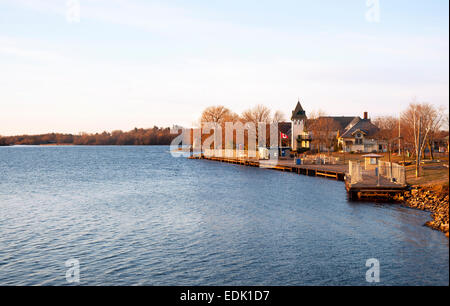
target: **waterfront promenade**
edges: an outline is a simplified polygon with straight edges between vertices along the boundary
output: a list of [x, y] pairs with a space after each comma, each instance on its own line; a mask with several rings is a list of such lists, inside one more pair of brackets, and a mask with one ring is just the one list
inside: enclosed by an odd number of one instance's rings
[[192, 156], [191, 159], [201, 159], [240, 165], [244, 166], [259, 167], [264, 169], [268, 169], [282, 171], [291, 172], [303, 175], [321, 177], [345, 182], [345, 186], [350, 198], [355, 200], [368, 199], [376, 200], [377, 199], [392, 199], [395, 195], [403, 193], [407, 189], [407, 185], [394, 182], [383, 176], [377, 176], [375, 170], [362, 170], [361, 175], [362, 179], [356, 182], [352, 182], [349, 171], [349, 166], [346, 164], [326, 164], [300, 165], [296, 164], [295, 160], [291, 159], [272, 161], [247, 158], [208, 157], [204, 156]]

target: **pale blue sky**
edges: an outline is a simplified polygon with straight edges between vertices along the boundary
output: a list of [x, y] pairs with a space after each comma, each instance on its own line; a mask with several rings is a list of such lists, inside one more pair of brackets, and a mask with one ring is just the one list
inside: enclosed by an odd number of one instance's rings
[[322, 109], [330, 115], [360, 115], [366, 110], [373, 116], [387, 114], [396, 115], [414, 99], [447, 106], [449, 98], [448, 19], [449, 2], [445, 0], [380, 0], [380, 23], [366, 21], [367, 0], [317, 0], [313, 1], [289, 0], [280, 1], [254, 0], [155, 1], [133, 0], [79, 0], [81, 11], [79, 24], [67, 22], [67, 0], [0, 0], [0, 134], [6, 135], [26, 133], [97, 131], [178, 124], [189, 126], [198, 118], [203, 108], [210, 105], [222, 104], [239, 113], [245, 109], [261, 103], [289, 115], [299, 96], [307, 112]]

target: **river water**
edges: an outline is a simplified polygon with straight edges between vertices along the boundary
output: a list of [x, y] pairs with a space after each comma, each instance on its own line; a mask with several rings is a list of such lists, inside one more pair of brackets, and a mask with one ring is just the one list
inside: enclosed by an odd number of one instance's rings
[[443, 234], [422, 226], [431, 217], [427, 213], [390, 204], [349, 202], [342, 182], [287, 173], [199, 160], [172, 157], [168, 147], [26, 147], [0, 147], [0, 285], [66, 285], [66, 261], [73, 259], [79, 261], [80, 285], [371, 285], [366, 280], [366, 260], [376, 258], [380, 265], [380, 285], [449, 285], [449, 241]]

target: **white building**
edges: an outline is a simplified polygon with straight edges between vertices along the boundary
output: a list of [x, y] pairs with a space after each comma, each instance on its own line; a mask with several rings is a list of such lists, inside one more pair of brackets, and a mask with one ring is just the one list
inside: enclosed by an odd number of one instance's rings
[[309, 133], [305, 131], [305, 125], [307, 118], [306, 113], [302, 107], [299, 100], [296, 107], [292, 113], [291, 122], [291, 146], [293, 151], [306, 151], [310, 149], [310, 140]]

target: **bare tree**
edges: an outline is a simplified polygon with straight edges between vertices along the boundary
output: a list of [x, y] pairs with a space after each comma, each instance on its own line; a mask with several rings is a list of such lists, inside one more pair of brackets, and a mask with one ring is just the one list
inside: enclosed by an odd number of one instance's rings
[[314, 110], [309, 113], [308, 118], [313, 120], [319, 118], [319, 117], [323, 117], [327, 115], [326, 114], [323, 110], [318, 109], [320, 110]]
[[387, 141], [392, 141], [392, 140], [397, 138], [398, 136], [398, 118], [396, 118], [392, 116], [384, 116], [382, 117], [378, 117], [373, 120], [373, 124], [377, 126], [379, 129], [375, 136], [378, 140], [379, 139]]
[[435, 108], [435, 120], [431, 123], [430, 128], [430, 130], [427, 143], [430, 154], [431, 161], [435, 159], [433, 154], [434, 148], [433, 143], [434, 145], [434, 141], [440, 134], [441, 130], [443, 127], [445, 123], [445, 118], [446, 116], [444, 112], [445, 111], [443, 107], [438, 107], [440, 108]]
[[337, 132], [339, 129], [339, 127], [335, 120], [331, 118], [326, 116], [324, 112], [320, 110], [316, 112], [313, 112], [311, 116], [309, 121], [308, 128], [312, 135], [312, 144], [316, 145], [319, 153], [321, 148], [321, 147], [325, 147], [328, 152], [330, 152], [332, 147], [336, 140]]
[[384, 116], [382, 117], [378, 117], [373, 120], [373, 124], [377, 126], [378, 130], [374, 137], [375, 138], [383, 141], [388, 143], [389, 154], [395, 149], [393, 148], [394, 140], [399, 139], [399, 119], [392, 116]]
[[[443, 122], [443, 129], [447, 136], [448, 136], [449, 135], [450, 125], [450, 121], [449, 112], [448, 112], [444, 115]], [[447, 137], [447, 152], [449, 151], [450, 145], [449, 138]]]
[[243, 112], [241, 117], [244, 122], [251, 122], [255, 124], [256, 125], [259, 123], [270, 123], [271, 119], [271, 110], [267, 107], [263, 105], [258, 105], [254, 107]]
[[[240, 120], [240, 117], [229, 109], [221, 105], [216, 106], [211, 106], [206, 108], [202, 113], [200, 120], [200, 126], [202, 133], [201, 137], [202, 144], [215, 133], [221, 133], [222, 135], [217, 137], [221, 137], [222, 148], [224, 148], [225, 134], [225, 125], [228, 121], [234, 123]], [[214, 137], [214, 143], [211, 143], [209, 149], [220, 147], [218, 140]], [[210, 130], [213, 128], [214, 130]], [[212, 128], [211, 123], [213, 126]]]
[[[254, 107], [243, 112], [241, 116], [241, 121], [244, 123], [251, 123], [255, 126], [255, 130], [252, 132], [257, 134], [256, 135], [250, 134], [249, 136], [253, 137], [257, 137], [258, 134], [259, 136], [259, 124], [261, 123], [270, 124], [271, 122], [271, 110], [267, 107], [263, 105], [259, 104]], [[257, 145], [259, 145], [259, 139], [257, 139]], [[267, 139], [266, 142], [267, 144]]]
[[378, 132], [374, 136], [374, 138], [387, 142], [388, 146], [389, 160], [392, 174], [392, 170], [391, 155], [393, 150], [392, 145], [395, 139], [399, 139], [399, 119], [392, 116], [384, 116], [375, 118], [373, 122], [378, 128]]
[[278, 110], [279, 111], [276, 111], [272, 119], [272, 123], [278, 123], [286, 121], [286, 119], [284, 118], [286, 118], [284, 113], [283, 112]]
[[429, 103], [411, 103], [406, 111], [403, 112], [401, 117], [405, 127], [404, 129], [407, 137], [412, 138], [412, 142], [414, 147], [416, 162], [416, 177], [420, 177], [420, 169], [421, 161], [426, 144], [427, 145], [430, 135], [435, 130], [441, 128], [443, 117], [443, 113]]
[[448, 132], [450, 127], [450, 121], [449, 112], [448, 112], [444, 115], [443, 119], [442, 128], [446, 131]]
[[230, 121], [234, 122], [237, 118], [238, 116], [227, 108], [223, 106], [219, 105], [220, 106], [211, 106], [205, 109], [202, 113], [200, 121], [202, 123], [215, 123], [221, 125], [222, 125], [226, 122]]

